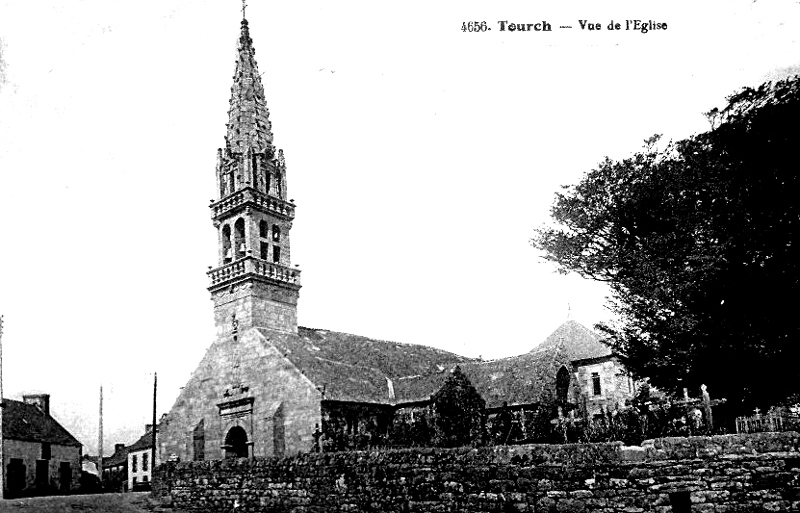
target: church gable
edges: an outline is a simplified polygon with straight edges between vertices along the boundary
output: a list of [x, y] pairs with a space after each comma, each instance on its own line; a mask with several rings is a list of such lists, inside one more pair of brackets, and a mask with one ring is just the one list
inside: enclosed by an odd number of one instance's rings
[[[192, 377], [182, 391], [163, 424], [161, 440], [162, 450], [166, 457], [181, 460], [204, 459], [219, 459], [232, 456], [276, 456], [276, 448], [288, 454], [310, 450], [315, 425], [320, 422], [319, 402], [322, 396], [318, 389], [255, 328], [240, 334], [234, 334], [218, 339], [209, 349]], [[233, 447], [226, 440], [234, 428], [236, 441], [244, 440], [245, 454], [241, 446]], [[202, 433], [198, 435], [198, 426], [202, 426]]]

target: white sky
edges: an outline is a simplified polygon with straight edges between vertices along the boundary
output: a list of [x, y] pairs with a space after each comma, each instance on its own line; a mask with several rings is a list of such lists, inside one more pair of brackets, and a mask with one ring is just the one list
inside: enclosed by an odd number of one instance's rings
[[[703, 114], [737, 89], [798, 69], [799, 1], [444, 1], [368, 2], [316, 0], [273, 2], [251, 0], [247, 12], [278, 147], [286, 153], [289, 193], [298, 205], [292, 236], [292, 260], [304, 270], [299, 311], [301, 325], [438, 347], [469, 356], [502, 357], [529, 351], [566, 319], [569, 303], [574, 318], [588, 326], [608, 318], [602, 286], [559, 275], [528, 244], [534, 229], [546, 222], [558, 186], [576, 182], [606, 155], [620, 159], [641, 148], [643, 140], [656, 132], [677, 139], [708, 128]], [[96, 454], [99, 386], [105, 387], [105, 448], [135, 441], [150, 418], [153, 371], [159, 373], [158, 415], [168, 410], [215, 335], [206, 269], [217, 264], [216, 239], [207, 203], [215, 196], [215, 151], [222, 146], [241, 14], [238, 1], [0, 1], [1, 70], [0, 85], [0, 314], [4, 314], [4, 395], [13, 399], [32, 391], [50, 392], [52, 413]], [[607, 31], [611, 20], [642, 19], [668, 23], [666, 32]], [[499, 32], [498, 20], [531, 23], [548, 20], [553, 33]], [[491, 32], [462, 33], [461, 23], [487, 20]], [[578, 19], [603, 23], [600, 32], [580, 31]]]

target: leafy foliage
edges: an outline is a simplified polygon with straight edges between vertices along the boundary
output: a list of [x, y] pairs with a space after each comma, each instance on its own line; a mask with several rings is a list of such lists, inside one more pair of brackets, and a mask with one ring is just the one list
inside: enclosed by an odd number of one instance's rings
[[438, 392], [432, 397], [434, 414], [433, 418], [434, 436], [434, 446], [441, 447], [452, 447], [468, 445], [479, 445], [483, 443], [485, 426], [485, 401], [457, 365]]
[[563, 270], [608, 283], [612, 291], [611, 308], [620, 316], [618, 324], [597, 326], [632, 371], [663, 390], [695, 389], [705, 382], [717, 397], [724, 397], [742, 410], [768, 405], [798, 390], [796, 364], [799, 323], [793, 318], [798, 306], [798, 243], [794, 240], [798, 222], [798, 145], [800, 141], [800, 77], [736, 93], [724, 110], [707, 113], [714, 129], [656, 150], [657, 136], [648, 140], [643, 150], [622, 161], [605, 160], [577, 184], [558, 194], [551, 214], [558, 225], [540, 229], [532, 242]]

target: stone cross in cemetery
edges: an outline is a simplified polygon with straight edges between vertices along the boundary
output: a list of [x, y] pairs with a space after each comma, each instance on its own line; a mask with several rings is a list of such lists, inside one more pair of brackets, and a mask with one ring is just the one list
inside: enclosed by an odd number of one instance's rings
[[726, 398], [712, 400], [708, 392], [706, 384], [701, 384], [701, 397], [693, 399], [689, 397], [687, 388], [683, 388], [683, 398], [676, 403], [683, 405], [687, 412], [696, 410], [701, 412], [708, 430], [713, 430], [714, 424], [713, 422], [712, 407], [726, 403]]

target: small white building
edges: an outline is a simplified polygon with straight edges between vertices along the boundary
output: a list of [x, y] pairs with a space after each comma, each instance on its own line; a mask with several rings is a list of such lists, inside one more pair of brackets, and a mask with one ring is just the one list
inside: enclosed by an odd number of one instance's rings
[[[140, 437], [136, 442], [127, 448], [128, 452], [127, 458], [128, 466], [128, 490], [133, 491], [144, 490], [148, 490], [151, 485], [153, 467], [159, 463], [157, 453], [156, 456], [156, 461], [153, 461], [153, 425], [147, 424], [145, 428], [145, 434]], [[159, 430], [156, 429], [156, 436]]]

